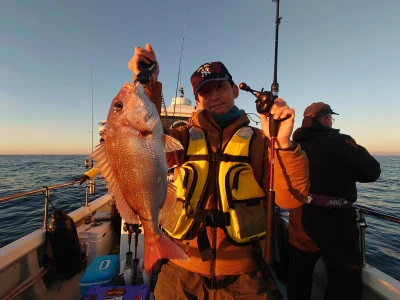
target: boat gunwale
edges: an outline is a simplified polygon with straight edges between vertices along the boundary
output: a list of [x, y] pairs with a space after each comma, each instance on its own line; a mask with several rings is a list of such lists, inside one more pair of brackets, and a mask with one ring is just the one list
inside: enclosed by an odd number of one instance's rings
[[[0, 257], [2, 258], [0, 261], [0, 273], [7, 269], [11, 265], [29, 253], [37, 249], [45, 243], [46, 237], [46, 231], [44, 228], [40, 228], [1, 248], [0, 249]], [[74, 221], [76, 223], [79, 221], [84, 219], [87, 214], [88, 208], [92, 211], [96, 210], [103, 206], [107, 202], [113, 198], [110, 194], [106, 194], [96, 199], [89, 203], [89, 206], [83, 206], [75, 210], [68, 214]]]

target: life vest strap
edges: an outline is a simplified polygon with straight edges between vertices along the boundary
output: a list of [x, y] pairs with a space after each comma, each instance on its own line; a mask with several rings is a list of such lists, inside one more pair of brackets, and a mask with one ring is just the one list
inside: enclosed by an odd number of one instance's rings
[[246, 156], [237, 156], [221, 153], [208, 153], [210, 154], [205, 154], [193, 155], [189, 156], [189, 160], [192, 161], [200, 161], [219, 162], [223, 161], [226, 162], [249, 162], [249, 158]]
[[219, 212], [218, 210], [214, 209], [210, 209], [206, 210], [200, 210], [195, 212], [190, 216], [196, 221], [201, 223], [197, 238], [198, 247], [200, 252], [201, 257], [203, 262], [215, 259], [215, 249], [212, 249], [209, 241], [206, 228], [209, 227], [215, 228], [218, 227], [224, 228], [230, 225], [230, 217], [228, 213]]
[[212, 249], [207, 235], [206, 225], [203, 223], [200, 228], [197, 236], [197, 240], [198, 246], [202, 260], [203, 262], [211, 260], [214, 260], [216, 256], [215, 253], [215, 249]]
[[229, 213], [225, 212], [221, 212], [216, 209], [208, 209], [204, 210], [199, 210], [189, 215], [188, 216], [188, 217], [192, 217], [197, 222], [205, 224], [207, 226], [215, 228], [216, 227], [222, 227], [230, 226], [230, 217]]

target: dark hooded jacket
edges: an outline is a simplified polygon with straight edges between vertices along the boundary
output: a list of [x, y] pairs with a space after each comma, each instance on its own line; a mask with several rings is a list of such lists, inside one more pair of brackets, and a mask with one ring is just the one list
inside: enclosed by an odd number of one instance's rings
[[357, 195], [356, 182], [372, 182], [378, 179], [380, 175], [380, 164], [369, 153], [365, 148], [357, 144], [351, 136], [339, 133], [339, 129], [334, 129], [323, 125], [318, 121], [313, 119], [310, 127], [302, 127], [297, 129], [293, 135], [293, 140], [301, 145], [302, 149], [306, 152], [309, 162], [310, 193], [315, 194], [320, 194], [344, 198], [348, 201], [353, 202], [357, 201]]

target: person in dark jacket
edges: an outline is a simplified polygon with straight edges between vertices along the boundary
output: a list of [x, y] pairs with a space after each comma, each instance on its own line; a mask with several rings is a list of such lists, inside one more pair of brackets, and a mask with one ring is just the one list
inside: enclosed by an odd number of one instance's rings
[[310, 299], [312, 287], [314, 266], [321, 255], [326, 267], [328, 276], [328, 283], [324, 299], [361, 299], [362, 281], [361, 275], [362, 261], [359, 244], [359, 234], [356, 220], [357, 216], [355, 209], [352, 205], [357, 199], [356, 182], [374, 182], [380, 177], [380, 165], [369, 153], [365, 148], [357, 144], [351, 136], [339, 133], [339, 129], [331, 128], [334, 121], [332, 115], [339, 115], [333, 111], [330, 106], [322, 102], [312, 104], [305, 110], [302, 126], [293, 133], [293, 140], [299, 143], [307, 155], [309, 162], [309, 173], [310, 187], [307, 204], [289, 211], [289, 234], [290, 252], [288, 276], [288, 299]]

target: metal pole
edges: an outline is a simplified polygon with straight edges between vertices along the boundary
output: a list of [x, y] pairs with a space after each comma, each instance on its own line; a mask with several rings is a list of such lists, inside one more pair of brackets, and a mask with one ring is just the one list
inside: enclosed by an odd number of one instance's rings
[[44, 187], [45, 189], [45, 200], [44, 217], [44, 228], [47, 232], [47, 230], [48, 224], [47, 226], [48, 220], [48, 211], [49, 205], [50, 189], [48, 187]]
[[366, 256], [365, 251], [366, 253], [365, 240], [365, 230], [368, 226], [364, 214], [365, 213], [360, 210], [358, 210], [359, 219], [358, 220], [359, 225], [360, 243], [360, 249], [362, 257], [362, 264], [365, 268], [366, 264]]
[[91, 182], [90, 184], [91, 179], [88, 179], [86, 182], [86, 189], [85, 202], [85, 206], [87, 207], [89, 206], [88, 202], [89, 204], [89, 198], [90, 188]]
[[[94, 141], [93, 136], [94, 129], [93, 128], [93, 101], [93, 82], [92, 67], [91, 70], [91, 113], [92, 111], [91, 118], [91, 151], [93, 152]], [[92, 165], [93, 167], [93, 162]]]

